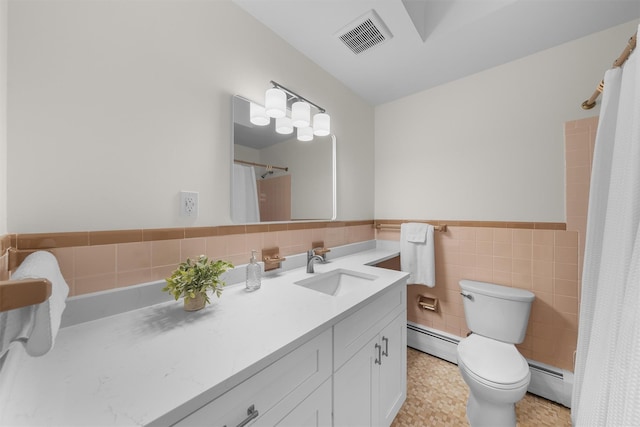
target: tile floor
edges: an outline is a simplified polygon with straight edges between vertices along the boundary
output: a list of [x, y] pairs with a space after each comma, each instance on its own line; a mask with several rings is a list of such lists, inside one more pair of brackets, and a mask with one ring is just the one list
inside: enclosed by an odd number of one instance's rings
[[[466, 417], [466, 405], [468, 389], [461, 377], [456, 365], [408, 347], [407, 356], [407, 398], [399, 413], [392, 424], [392, 427], [461, 426], [469, 426]], [[534, 395], [527, 393], [524, 399], [516, 404], [517, 421], [518, 427], [571, 426], [569, 409], [563, 406]]]

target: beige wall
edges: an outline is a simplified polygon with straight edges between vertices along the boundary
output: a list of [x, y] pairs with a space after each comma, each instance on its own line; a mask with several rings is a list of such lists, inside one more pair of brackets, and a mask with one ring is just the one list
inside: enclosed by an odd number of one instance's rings
[[[230, 1], [182, 1], [160, 0], [149, 2], [9, 0], [8, 175], [8, 232], [15, 233], [126, 229], [230, 224], [229, 204], [230, 176], [231, 100], [233, 93], [260, 100], [272, 79], [323, 105], [332, 116], [332, 127], [338, 139], [338, 186], [338, 219], [373, 219], [373, 108]], [[178, 217], [179, 190], [199, 191], [200, 215], [196, 221]]]
[[7, 37], [8, 9], [6, 0], [0, 0], [0, 236], [7, 232], [7, 133], [6, 129], [7, 119], [7, 104], [6, 100], [7, 88]]
[[637, 28], [637, 22], [630, 22], [468, 77], [376, 107], [375, 129], [375, 218], [435, 218], [484, 221], [537, 221], [565, 222], [564, 163], [563, 122], [598, 115], [598, 108], [586, 112], [580, 108], [581, 102], [589, 97], [607, 69]]

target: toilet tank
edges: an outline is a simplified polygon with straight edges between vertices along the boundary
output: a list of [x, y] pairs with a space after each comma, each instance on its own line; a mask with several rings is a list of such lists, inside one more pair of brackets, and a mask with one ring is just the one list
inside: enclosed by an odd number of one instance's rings
[[462, 279], [459, 283], [462, 291], [465, 316], [468, 328], [474, 333], [504, 342], [515, 344], [521, 343], [525, 337], [531, 306], [535, 296], [532, 292], [522, 289], [508, 287], [490, 283]]

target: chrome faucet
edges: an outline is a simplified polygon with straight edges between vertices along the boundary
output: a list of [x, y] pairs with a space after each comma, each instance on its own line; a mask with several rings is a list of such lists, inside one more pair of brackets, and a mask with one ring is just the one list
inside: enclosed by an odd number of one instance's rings
[[315, 254], [315, 249], [310, 249], [312, 250], [307, 251], [307, 273], [314, 273], [314, 262], [317, 261], [322, 262], [320, 263], [325, 263], [326, 261], [322, 256], [318, 255]]

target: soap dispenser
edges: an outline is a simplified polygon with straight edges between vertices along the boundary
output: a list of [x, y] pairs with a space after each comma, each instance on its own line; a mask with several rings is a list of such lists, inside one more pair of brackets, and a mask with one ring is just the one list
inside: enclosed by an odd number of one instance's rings
[[261, 286], [261, 268], [257, 261], [256, 256], [256, 250], [252, 250], [252, 255], [249, 263], [246, 267], [246, 291], [253, 291], [259, 289]]

